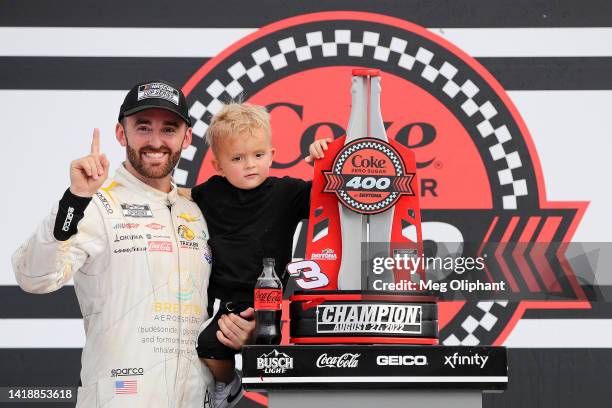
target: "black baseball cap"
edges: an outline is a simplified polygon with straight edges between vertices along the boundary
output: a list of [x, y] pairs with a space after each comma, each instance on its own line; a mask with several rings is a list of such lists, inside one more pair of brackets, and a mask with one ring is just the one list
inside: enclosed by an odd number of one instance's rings
[[158, 108], [168, 110], [176, 114], [180, 117], [191, 127], [191, 121], [189, 115], [185, 96], [179, 88], [168, 82], [163, 80], [152, 80], [136, 84], [127, 94], [122, 105], [121, 104], [118, 120], [120, 121], [124, 118], [141, 111], [153, 108]]

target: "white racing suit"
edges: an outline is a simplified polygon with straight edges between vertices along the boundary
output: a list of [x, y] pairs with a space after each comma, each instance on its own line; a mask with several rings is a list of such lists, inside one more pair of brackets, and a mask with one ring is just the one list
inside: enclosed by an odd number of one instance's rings
[[44, 221], [33, 236], [17, 250], [13, 257], [13, 268], [19, 285], [29, 293], [47, 293], [57, 290], [73, 277], [75, 289], [84, 321], [86, 340], [82, 355], [81, 386], [78, 391], [77, 407], [205, 407], [210, 405], [209, 386], [212, 393], [212, 377], [207, 367], [199, 360], [195, 349], [200, 328], [206, 319], [207, 292], [211, 262], [207, 227], [199, 209], [194, 203], [178, 195], [176, 188], [167, 194], [153, 188], [135, 178], [122, 165], [112, 180], [108, 180], [88, 204], [78, 225], [78, 232], [65, 241], [56, 240], [53, 233], [58, 206]]

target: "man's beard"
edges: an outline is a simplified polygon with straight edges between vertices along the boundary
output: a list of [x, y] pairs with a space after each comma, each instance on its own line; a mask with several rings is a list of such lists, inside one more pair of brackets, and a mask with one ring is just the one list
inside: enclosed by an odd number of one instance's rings
[[[134, 169], [141, 175], [147, 178], [158, 179], [163, 178], [170, 174], [177, 164], [180, 158], [181, 151], [172, 152], [170, 149], [163, 147], [156, 149], [148, 146], [141, 148], [138, 152], [128, 144], [126, 147], [126, 151], [128, 160]], [[168, 153], [168, 159], [165, 165], [153, 166], [148, 165], [141, 159], [141, 155], [146, 152]]]

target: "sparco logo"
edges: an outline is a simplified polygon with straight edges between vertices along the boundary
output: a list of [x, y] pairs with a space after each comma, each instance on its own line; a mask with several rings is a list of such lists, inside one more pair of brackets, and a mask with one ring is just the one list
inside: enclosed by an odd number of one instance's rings
[[68, 207], [67, 214], [63, 225], [62, 230], [66, 232], [69, 230], [71, 223], [73, 219], [74, 209], [73, 207]]
[[[276, 141], [272, 175], [312, 179], [312, 167], [303, 161], [312, 139], [326, 137], [338, 138], [345, 135], [351, 108], [351, 68], [357, 66], [380, 69], [382, 117], [388, 138], [410, 148], [416, 155], [422, 216], [423, 238], [437, 242], [491, 243], [522, 236], [528, 241], [551, 242], [548, 253], [564, 253], [563, 243], [570, 240], [587, 203], [550, 203], [546, 198], [543, 173], [534, 143], [518, 111], [500, 84], [479, 62], [431, 31], [404, 20], [376, 14], [352, 12], [330, 12], [304, 15], [273, 23], [244, 38], [204, 64], [183, 86], [193, 123], [192, 159], [180, 161], [174, 176], [177, 184], [193, 186], [214, 172], [211, 153], [203, 138], [213, 115], [219, 111], [222, 101], [238, 98], [267, 107], [272, 117], [273, 133], [284, 135]], [[496, 302], [464, 302], [460, 308], [440, 303], [440, 313], [448, 323], [439, 331], [442, 344], [500, 344], [529, 305], [547, 306], [551, 287], [564, 299], [585, 299], [567, 262], [515, 262], [512, 258], [513, 244], [503, 251], [509, 263], [491, 265], [486, 273], [474, 277], [482, 280], [507, 281], [508, 293], [522, 293], [523, 298], [540, 302], [506, 302], [501, 293]], [[348, 163], [356, 169], [371, 168], [376, 183], [386, 184], [373, 173], [385, 157], [361, 153], [361, 157], [353, 156]], [[486, 315], [495, 316], [487, 330], [465, 330], [473, 319], [480, 321]], [[476, 257], [479, 245], [463, 245], [465, 257]], [[549, 269], [558, 278], [553, 285], [546, 285]], [[370, 187], [373, 181], [359, 180], [360, 188]], [[307, 228], [302, 228], [301, 240], [305, 240]]]
[[293, 366], [294, 364], [293, 358], [286, 354], [278, 351], [275, 348], [274, 350], [257, 358], [257, 369], [260, 370], [267, 374], [276, 374], [283, 373], [294, 368]]
[[110, 215], [114, 212], [110, 204], [106, 198], [104, 197], [102, 193], [98, 192], [96, 194], [97, 199], [98, 198], [105, 209], [108, 215]]
[[139, 376], [144, 375], [144, 369], [142, 368], [121, 368], [119, 369], [112, 369], [111, 372], [111, 377], [132, 376]]
[[426, 356], [422, 355], [379, 355], [376, 359], [377, 365], [382, 366], [421, 366], [428, 365], [428, 360]]
[[444, 364], [453, 368], [455, 368], [458, 366], [477, 366], [483, 369], [488, 360], [489, 356], [481, 355], [477, 353], [472, 355], [461, 355], [457, 352], [449, 356], [444, 356], [445, 361]]
[[316, 364], [317, 367], [321, 368], [326, 367], [333, 368], [354, 368], [358, 367], [360, 354], [356, 353], [346, 353], [339, 356], [329, 356], [325, 353], [318, 357]]

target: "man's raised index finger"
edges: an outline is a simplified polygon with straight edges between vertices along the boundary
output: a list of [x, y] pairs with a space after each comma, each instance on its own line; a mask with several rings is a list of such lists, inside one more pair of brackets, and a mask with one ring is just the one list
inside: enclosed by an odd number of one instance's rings
[[94, 128], [93, 132], [93, 136], [91, 146], [91, 154], [94, 154], [99, 155], [100, 151], [100, 132], [98, 128]]

